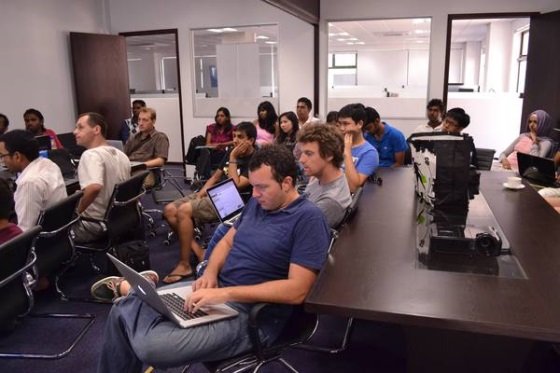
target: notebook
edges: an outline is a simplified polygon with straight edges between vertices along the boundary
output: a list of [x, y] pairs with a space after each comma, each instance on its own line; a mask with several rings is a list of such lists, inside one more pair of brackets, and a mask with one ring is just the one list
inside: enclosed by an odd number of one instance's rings
[[517, 152], [517, 157], [519, 169], [519, 175], [524, 178], [528, 179], [529, 181], [542, 186], [556, 186], [555, 167], [553, 160], [519, 152]]
[[106, 254], [119, 271], [131, 285], [131, 287], [141, 299], [182, 328], [186, 328], [235, 317], [238, 315], [238, 311], [224, 304], [205, 306], [195, 313], [188, 313], [183, 310], [185, 299], [192, 291], [191, 284], [175, 288], [156, 290], [149, 281], [137, 272], [110, 254]]
[[207, 194], [221, 222], [228, 226], [232, 226], [239, 217], [244, 207], [244, 202], [237, 188], [233, 179], [227, 179], [207, 189]]

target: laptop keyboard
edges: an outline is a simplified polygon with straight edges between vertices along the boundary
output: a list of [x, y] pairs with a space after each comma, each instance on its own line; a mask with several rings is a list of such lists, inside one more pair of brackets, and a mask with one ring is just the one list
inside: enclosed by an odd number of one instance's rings
[[179, 317], [184, 320], [189, 320], [193, 319], [207, 315], [208, 314], [200, 310], [194, 313], [185, 312], [183, 308], [185, 299], [174, 293], [167, 293], [165, 294], [160, 294], [160, 296], [163, 301], [170, 310]]

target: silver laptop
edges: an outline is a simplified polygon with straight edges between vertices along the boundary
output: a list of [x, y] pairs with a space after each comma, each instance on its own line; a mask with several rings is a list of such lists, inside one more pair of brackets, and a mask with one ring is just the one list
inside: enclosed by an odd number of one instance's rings
[[245, 205], [243, 200], [233, 180], [231, 179], [227, 179], [207, 189], [207, 194], [214, 207], [220, 221], [227, 226], [232, 226], [240, 216]]
[[183, 310], [183, 306], [186, 298], [191, 294], [192, 290], [190, 283], [180, 287], [162, 290], [156, 290], [149, 281], [137, 272], [110, 254], [106, 254], [120, 272], [130, 284], [138, 296], [145, 302], [182, 328], [187, 328], [199, 325], [235, 317], [238, 315], [238, 311], [224, 304], [205, 306], [195, 313], [188, 313]]
[[124, 152], [124, 146], [122, 141], [120, 140], [106, 140], [107, 145], [110, 146], [114, 147], [118, 149], [123, 152]]

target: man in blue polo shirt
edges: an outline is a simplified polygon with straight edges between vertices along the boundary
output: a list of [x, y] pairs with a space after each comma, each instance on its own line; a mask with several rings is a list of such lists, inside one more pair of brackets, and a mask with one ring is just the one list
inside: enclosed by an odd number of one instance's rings
[[364, 126], [365, 138], [369, 143], [375, 147], [379, 154], [379, 166], [386, 167], [400, 166], [404, 165], [405, 152], [408, 146], [405, 137], [402, 132], [386, 123], [381, 121], [379, 113], [373, 108], [367, 106], [366, 110], [367, 116], [367, 124]]
[[240, 218], [213, 250], [204, 273], [192, 286], [194, 291], [186, 301], [185, 308], [193, 313], [205, 305], [227, 303], [239, 311], [239, 315], [235, 318], [185, 329], [181, 328], [144, 303], [134, 292], [116, 301], [108, 318], [98, 372], [124, 372], [141, 371], [142, 362], [161, 369], [198, 362], [228, 358], [252, 349], [247, 329], [249, 311], [254, 303], [265, 302], [276, 304], [264, 318], [263, 332], [270, 341], [274, 341], [280, 333], [291, 312], [290, 305], [301, 304], [310, 290], [326, 258], [330, 234], [324, 215], [318, 207], [298, 194], [295, 184], [298, 168], [292, 153], [285, 146], [269, 145], [255, 152], [249, 164], [249, 179], [253, 187], [253, 197], [248, 202]]

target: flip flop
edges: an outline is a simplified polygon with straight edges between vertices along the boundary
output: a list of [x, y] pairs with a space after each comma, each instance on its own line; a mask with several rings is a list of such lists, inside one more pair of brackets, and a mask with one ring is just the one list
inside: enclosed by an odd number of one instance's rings
[[[167, 275], [163, 280], [164, 283], [169, 284], [175, 283], [194, 276], [194, 273], [187, 274], [185, 275], [172, 273], [172, 274]], [[169, 280], [170, 277], [178, 278], [176, 280], [172, 281]]]

